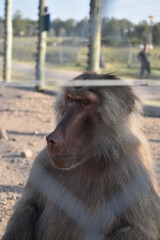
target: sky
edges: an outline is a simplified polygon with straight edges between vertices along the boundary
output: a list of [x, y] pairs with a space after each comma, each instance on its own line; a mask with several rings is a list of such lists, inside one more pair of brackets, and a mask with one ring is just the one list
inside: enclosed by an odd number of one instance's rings
[[[154, 16], [154, 22], [160, 22], [160, 0], [136, 0], [132, 1], [126, 0], [103, 0], [103, 15], [109, 17], [109, 18], [114, 17], [118, 19], [124, 18], [129, 20], [133, 22], [133, 23], [137, 23], [143, 20], [149, 20], [149, 16], [152, 15]], [[51, 13], [51, 19], [60, 18], [64, 20], [71, 18], [78, 20], [89, 16], [89, 4], [90, 0], [46, 0], [46, 4], [49, 8], [49, 12]], [[38, 19], [38, 6], [39, 0], [12, 0], [12, 9], [13, 15], [19, 9], [24, 18]], [[5, 0], [0, 0], [0, 16], [3, 17], [4, 13], [4, 4]]]

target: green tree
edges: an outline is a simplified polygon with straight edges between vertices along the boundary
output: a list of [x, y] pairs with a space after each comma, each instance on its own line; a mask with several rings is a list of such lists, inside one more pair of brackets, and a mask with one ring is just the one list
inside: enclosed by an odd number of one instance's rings
[[129, 37], [132, 33], [134, 29], [134, 24], [127, 20], [127, 19], [123, 19], [119, 21], [120, 29], [120, 33], [122, 38], [127, 37]]
[[16, 11], [15, 15], [13, 17], [13, 32], [15, 36], [20, 36], [22, 32], [25, 34], [26, 28], [26, 21], [23, 20], [21, 15], [20, 11]]
[[102, 21], [102, 34], [103, 36], [108, 38], [112, 37], [116, 37], [120, 35], [120, 26], [119, 21], [114, 18], [111, 19], [105, 18]]
[[3, 37], [4, 33], [4, 25], [3, 20], [0, 16], [0, 38]]
[[153, 33], [153, 43], [157, 45], [160, 44], [160, 23], [157, 24], [153, 26], [153, 31], [152, 29]]
[[67, 19], [69, 20], [65, 21], [64, 25], [65, 25], [66, 32], [68, 36], [71, 35], [75, 34], [74, 33], [74, 29], [76, 25], [76, 23], [74, 19]]
[[59, 36], [60, 34], [60, 29], [63, 28], [65, 29], [65, 24], [63, 20], [62, 22], [62, 20], [58, 18], [54, 20], [51, 24], [51, 29], [52, 27], [55, 32], [56, 36]]
[[89, 28], [88, 19], [86, 18], [82, 19], [81, 21], [77, 22], [76, 26], [75, 27], [75, 35], [81, 37], [88, 37], [89, 35]]
[[148, 42], [149, 40], [149, 30], [150, 32], [149, 26], [147, 22], [148, 21], [142, 21], [141, 23], [135, 26], [135, 34], [137, 38], [142, 40], [144, 42]]
[[38, 23], [37, 21], [28, 19], [24, 19], [24, 20], [26, 27], [25, 33], [27, 33], [24, 35], [29, 36], [36, 36], [37, 35], [37, 31]]

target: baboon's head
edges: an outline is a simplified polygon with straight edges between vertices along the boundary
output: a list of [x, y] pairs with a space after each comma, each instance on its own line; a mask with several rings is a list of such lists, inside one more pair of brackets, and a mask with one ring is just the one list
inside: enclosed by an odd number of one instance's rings
[[[130, 87], [116, 87], [64, 87], [57, 97], [56, 106], [55, 106], [57, 117], [57, 128], [46, 137], [47, 141], [50, 158], [54, 165], [56, 167], [60, 169], [70, 169], [79, 165], [89, 160], [98, 159], [101, 157], [112, 157], [112, 155], [119, 154], [119, 146], [116, 147], [117, 142], [120, 141], [117, 131], [124, 125], [128, 117], [134, 109], [136, 98]], [[106, 79], [117, 79], [116, 77], [110, 74], [98, 74], [84, 73], [76, 78], [74, 81], [81, 79], [87, 80], [91, 79], [93, 80]]]

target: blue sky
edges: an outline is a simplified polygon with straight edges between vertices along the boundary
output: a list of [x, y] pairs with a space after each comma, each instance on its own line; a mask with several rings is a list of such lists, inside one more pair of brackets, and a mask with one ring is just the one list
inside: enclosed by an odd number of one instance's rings
[[[148, 20], [148, 15], [154, 15], [154, 22], [160, 22], [160, 0], [136, 0], [132, 1], [126, 0], [104, 0], [103, 11], [104, 16], [113, 17], [120, 19], [125, 18], [130, 20], [135, 23], [137, 23], [143, 20]], [[89, 4], [90, 0], [46, 0], [46, 2], [49, 7], [52, 19], [59, 17], [60, 18], [65, 20], [71, 18], [79, 20], [89, 15]], [[18, 10], [20, 10], [24, 18], [28, 18], [37, 19], [38, 9], [38, 4], [39, 0], [13, 0], [13, 14]], [[4, 0], [0, 0], [0, 16], [3, 16], [4, 12]]]

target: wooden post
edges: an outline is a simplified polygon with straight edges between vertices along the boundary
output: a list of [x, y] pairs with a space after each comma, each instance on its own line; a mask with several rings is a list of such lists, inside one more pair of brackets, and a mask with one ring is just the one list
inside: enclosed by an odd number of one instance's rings
[[11, 81], [12, 65], [12, 40], [13, 36], [12, 25], [12, 0], [5, 0], [5, 12], [4, 29], [4, 62], [3, 77], [4, 81], [9, 82]]
[[44, 18], [45, 13], [46, 1], [44, 0], [39, 0], [39, 27], [38, 32], [39, 30], [38, 37], [38, 42], [37, 55], [36, 72], [36, 79], [38, 82], [37, 86], [36, 87], [39, 91], [43, 90], [45, 86], [45, 67], [46, 49], [46, 45], [47, 33], [45, 30], [44, 23], [45, 25]]
[[90, 36], [89, 43], [88, 66], [88, 70], [90, 71], [99, 72], [100, 68], [100, 62], [101, 44], [101, 0], [91, 0], [90, 5]]

